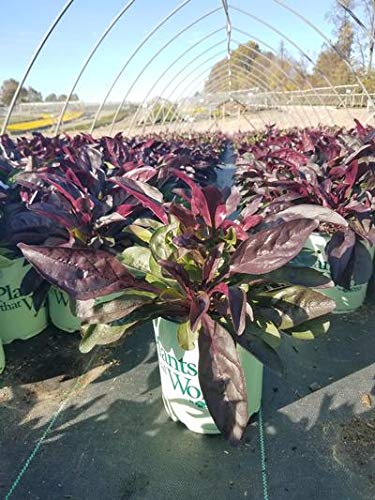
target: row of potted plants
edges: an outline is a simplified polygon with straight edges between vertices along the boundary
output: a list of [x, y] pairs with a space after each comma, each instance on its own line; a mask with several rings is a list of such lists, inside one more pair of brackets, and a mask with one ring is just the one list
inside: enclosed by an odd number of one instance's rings
[[[215, 166], [219, 161], [225, 147], [226, 138], [220, 135], [210, 140], [204, 135], [166, 139], [159, 136], [127, 139], [118, 134], [115, 138], [104, 137], [97, 140], [88, 135], [48, 137], [37, 134], [30, 138], [20, 138], [14, 141], [6, 135], [1, 137], [0, 176], [0, 313], [2, 320], [1, 338], [3, 343], [8, 343], [17, 338], [25, 339], [42, 331], [47, 326], [49, 314], [54, 324], [68, 331], [79, 329], [79, 321], [69, 313], [68, 298], [61, 291], [54, 289], [49, 291], [49, 284], [40, 278], [36, 272], [25, 264], [17, 245], [20, 241], [28, 244], [101, 248], [116, 254], [132, 243], [131, 222], [141, 215], [154, 213], [142, 206], [144, 194], [137, 189], [139, 180], [145, 181], [141, 186], [151, 197], [156, 195], [154, 210], [160, 199], [160, 194], [153, 186], [161, 188], [168, 197], [179, 184], [169, 174], [172, 168], [184, 170], [193, 178], [202, 184], [215, 181]], [[121, 187], [122, 183], [134, 188], [137, 195], [128, 193]], [[26, 272], [26, 277], [21, 288], [20, 283]]]
[[[81, 350], [86, 353], [95, 346], [115, 341], [148, 321], [153, 320], [158, 352], [164, 404], [171, 418], [180, 420], [196, 432], [222, 432], [232, 443], [240, 441], [250, 415], [260, 408], [263, 365], [282, 373], [277, 347], [284, 338], [311, 339], [326, 332], [329, 326], [329, 313], [335, 309], [335, 303], [327, 294], [332, 278], [313, 268], [303, 252], [306, 243], [317, 231], [328, 230], [335, 235], [353, 232], [352, 219], [328, 203], [317, 203], [314, 198], [296, 202], [306, 184], [298, 183], [289, 191], [291, 177], [304, 177], [312, 160], [296, 162], [295, 150], [268, 142], [266, 155], [261, 156], [262, 146], [239, 160], [238, 187], [219, 189], [214, 186], [215, 167], [228, 139], [221, 135], [208, 141], [206, 136], [170, 139], [177, 147], [162, 143], [169, 138], [125, 139], [120, 136], [95, 140], [87, 136], [48, 139], [39, 135], [17, 144], [3, 136], [3, 156], [0, 160], [0, 194], [2, 242], [1, 272], [20, 251], [30, 263], [17, 273], [18, 283], [3, 289], [15, 290], [13, 300], [30, 299], [35, 317], [44, 313], [48, 293], [51, 315], [56, 308], [68, 330], [81, 326]], [[362, 163], [362, 153], [370, 150], [362, 146], [341, 161], [343, 174], [331, 184], [348, 183], [353, 162]], [[346, 265], [346, 249], [335, 255], [341, 270]], [[365, 180], [358, 176], [347, 191], [357, 193], [356, 182], [371, 182], [371, 174]], [[323, 162], [315, 166], [316, 185], [322, 182], [316, 167], [326, 171]], [[52, 307], [65, 300], [74, 314], [69, 315], [67, 307]], [[285, 184], [276, 197], [273, 189], [281, 185], [281, 179]], [[354, 258], [361, 268], [360, 254]], [[138, 156], [136, 143], [142, 145]], [[265, 135], [275, 134], [271, 128]], [[338, 159], [332, 168], [338, 168]]]
[[337, 303], [336, 312], [350, 312], [363, 303], [368, 282], [372, 273], [375, 238], [374, 218], [375, 198], [375, 146], [373, 129], [365, 128], [358, 122], [351, 131], [323, 129], [281, 131], [272, 126], [263, 134], [251, 137], [238, 136], [235, 141], [238, 151], [236, 182], [243, 195], [244, 205], [256, 215], [258, 209], [269, 215], [280, 213], [285, 217], [297, 213], [306, 213], [306, 203], [311, 206], [310, 210], [318, 210], [322, 207], [333, 209], [337, 216], [337, 221], [344, 219], [347, 223], [347, 227], [334, 226], [324, 221], [320, 225], [319, 229], [310, 236], [303, 251], [298, 257], [298, 262], [319, 269], [332, 277], [336, 287], [326, 291]]
[[[251, 413], [259, 409], [263, 363], [280, 373], [281, 363], [274, 350], [285, 336], [311, 339], [327, 331], [329, 323], [327, 316], [336, 306], [331, 299], [309, 287], [326, 287], [330, 280], [312, 269], [287, 266], [300, 252], [307, 237], [318, 227], [320, 218], [335, 217], [330, 209], [323, 210], [319, 217], [313, 219], [300, 216], [259, 220], [242, 212], [234, 221], [229, 217], [237, 210], [240, 197], [236, 188], [222, 191], [213, 186], [200, 187], [183, 172], [174, 171], [174, 175], [186, 184], [171, 202], [162, 200], [155, 209], [155, 199], [145, 195], [144, 203], [156, 217], [138, 219], [131, 224], [137, 228], [134, 233], [143, 236], [116, 256], [102, 249], [19, 244], [23, 254], [44, 279], [63, 290], [75, 300], [75, 312], [82, 322], [81, 350], [86, 353], [96, 345], [115, 341], [150, 320], [154, 321], [165, 406], [171, 417], [180, 420], [196, 432], [221, 432], [234, 444], [241, 439]], [[126, 193], [133, 193], [133, 186], [124, 186]]]

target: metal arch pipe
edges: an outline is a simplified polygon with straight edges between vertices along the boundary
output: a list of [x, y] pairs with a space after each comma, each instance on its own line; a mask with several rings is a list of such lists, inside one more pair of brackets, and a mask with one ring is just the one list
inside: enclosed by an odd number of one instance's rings
[[352, 18], [362, 29], [371, 40], [375, 43], [375, 38], [373, 33], [369, 30], [367, 28], [364, 24], [351, 9], [347, 7], [343, 1], [344, 0], [336, 0], [336, 1]]
[[[173, 90], [169, 93], [168, 98], [170, 98], [179, 87], [184, 83], [186, 83], [186, 80], [183, 80], [176, 85]], [[199, 69], [204, 64], [211, 61], [211, 60], [217, 58], [220, 54], [221, 56], [221, 52], [220, 52], [216, 54], [215, 54], [200, 64]], [[194, 78], [195, 80], [200, 82], [200, 78], [206, 73], [209, 68], [205, 68], [205, 70], [198, 75], [198, 76]], [[195, 61], [193, 60], [179, 72], [181, 73], [189, 66]], [[185, 86], [182, 91], [179, 95], [178, 99], [185, 91], [187, 87], [188, 86]], [[171, 104], [167, 112], [172, 111], [173, 107]], [[160, 115], [160, 109], [155, 118], [156, 120]], [[195, 68], [190, 72], [190, 76], [195, 72]], [[262, 87], [266, 88], [263, 81], [261, 81]], [[166, 123], [164, 119], [163, 124]], [[200, 57], [198, 57], [194, 59], [198, 59]], [[257, 79], [257, 83], [258, 85], [258, 81]], [[190, 82], [189, 80], [189, 84], [190, 86]]]
[[[221, 84], [227, 80], [228, 78], [228, 73], [224, 71], [224, 69], [223, 68], [222, 74], [218, 75], [213, 81], [215, 83], [216, 87], [216, 88], [220, 88]], [[179, 131], [185, 123], [182, 118], [178, 119], [173, 123], [177, 122], [177, 126], [176, 131]], [[245, 116], [244, 117], [245, 119], [249, 124], [253, 130], [257, 130], [257, 129], [251, 121]], [[241, 102], [236, 99], [234, 99], [235, 102], [239, 103]], [[266, 121], [262, 119], [263, 124], [265, 125]], [[186, 100], [185, 98], [182, 102], [182, 105]]]
[[281, 6], [285, 9], [293, 14], [301, 20], [319, 34], [325, 41], [336, 53], [344, 62], [348, 68], [352, 73], [366, 96], [371, 104], [373, 108], [375, 107], [371, 97], [363, 83], [361, 79], [359, 78], [350, 62], [341, 52], [330, 40], [325, 34], [310, 21], [297, 11], [290, 7], [280, 0], [272, 0], [276, 3]]
[[[254, 75], [250, 73], [251, 79], [252, 82], [260, 86], [267, 91], [267, 90], [271, 89], [265, 85], [262, 79], [254, 76]], [[196, 82], [198, 78], [199, 79], [206, 73], [207, 69], [205, 69], [199, 76], [195, 78]], [[184, 93], [188, 86], [189, 86], [190, 82], [189, 83], [189, 84], [183, 88], [182, 92], [179, 94], [181, 95]], [[233, 65], [233, 67], [236, 67], [240, 69], [244, 69], [238, 65]], [[173, 113], [172, 118], [176, 115], [177, 110]], [[222, 73], [226, 71], [226, 68], [223, 68], [221, 72]], [[186, 98], [182, 100], [183, 103], [186, 102], [187, 98]], [[242, 76], [244, 82], [248, 81], [244, 77], [243, 78]], [[165, 121], [165, 119], [164, 118], [162, 125], [164, 125]], [[170, 106], [169, 110], [172, 110], [172, 106]], [[200, 80], [198, 80], [199, 84], [200, 84]], [[181, 82], [178, 86], [178, 88], [181, 84]], [[156, 120], [158, 116], [157, 114], [156, 118]], [[219, 76], [222, 78], [222, 75]], [[215, 57], [217, 57], [216, 54]]]
[[[139, 114], [140, 107], [143, 107], [149, 95], [153, 89], [156, 85], [167, 72], [178, 60], [195, 46], [195, 45], [186, 51], [174, 61], [171, 64], [160, 76], [154, 84], [135, 113], [127, 130], [128, 135], [130, 133]], [[244, 31], [237, 28], [233, 28], [233, 30], [238, 32], [251, 38], [260, 43], [276, 54], [277, 54], [276, 49], [268, 44], [263, 40], [252, 35]], [[300, 74], [302, 77], [314, 92], [315, 95], [320, 102], [322, 107], [326, 108], [325, 104], [319, 95], [311, 84], [301, 72]], [[311, 103], [309, 96], [304, 96], [313, 110], [313, 111], [319, 120], [319, 115], [314, 107]], [[163, 96], [166, 91], [170, 83], [163, 89], [162, 94]], [[180, 75], [179, 74], [175, 75], [175, 78]]]
[[[269, 62], [271, 66], [280, 71], [288, 81], [294, 81], [294, 85], [296, 83], [283, 69], [281, 65], [277, 64], [273, 61], [263, 54], [259, 54], [259, 56]], [[267, 66], [260, 65], [256, 59], [252, 60], [252, 64], [259, 65], [263, 68], [267, 68], [267, 73], [271, 73], [271, 78], [275, 76], [272, 72]], [[304, 110], [302, 110], [305, 117], [307, 117], [307, 121], [311, 124], [311, 121], [308, 113]], [[252, 51], [250, 52], [258, 54], [251, 46], [247, 48]], [[240, 46], [242, 43], [235, 39], [232, 40]], [[283, 84], [282, 80], [277, 77], [277, 81], [280, 82], [282, 89]], [[297, 84], [296, 86], [298, 90], [303, 90]], [[300, 118], [302, 116], [297, 110], [297, 114]], [[246, 58], [249, 60], [251, 58]], [[311, 107], [311, 102], [310, 105]]]
[[1, 134], [5, 133], [9, 123], [9, 121], [22, 88], [33, 66], [45, 44], [56, 27], [69, 8], [72, 4], [74, 0], [68, 0], [52, 23], [47, 30], [36, 49], [31, 58], [22, 77], [14, 94], [2, 127]]
[[[174, 93], [181, 84], [182, 83], [178, 84], [168, 96], [168, 99]], [[193, 60], [186, 66], [183, 68], [177, 76], [187, 68], [194, 60]], [[247, 61], [251, 61], [252, 63], [256, 62], [246, 56], [245, 58]], [[262, 69], [266, 67], [258, 62], [256, 64], [261, 67], [262, 67]], [[277, 67], [282, 71], [283, 71], [281, 67], [278, 64]], [[157, 119], [160, 114], [160, 111], [155, 118]], [[169, 108], [172, 109], [172, 106]], [[285, 74], [287, 77], [289, 76]], [[266, 60], [270, 61], [269, 59]], [[299, 114], [298, 111], [297, 114]], [[238, 43], [237, 41], [236, 43]], [[205, 62], [207, 62], [206, 60]], [[164, 90], [166, 90], [165, 88]], [[281, 83], [281, 80], [280, 81]], [[164, 94], [164, 91], [163, 92]], [[309, 121], [309, 118], [308, 119]]]
[[[259, 86], [266, 91], [270, 91], [270, 88], [265, 85], [263, 80], [250, 73], [251, 81], [255, 84]], [[197, 76], [199, 77], [195, 77], [195, 81], [199, 83], [193, 88], [197, 88], [201, 83], [201, 77], [206, 74], [208, 68], [204, 68], [206, 69]], [[182, 91], [177, 98], [178, 103], [181, 95], [182, 96], [190, 84], [189, 81], [189, 85], [185, 86]], [[222, 68], [220, 75], [218, 75], [217, 81], [220, 77], [222, 81], [223, 79], [222, 74], [225, 72], [226, 68]], [[180, 82], [172, 91], [171, 95], [185, 82]], [[187, 96], [186, 98], [181, 100], [180, 104], [185, 103], [188, 98]], [[244, 83], [247, 81], [244, 76], [240, 75]], [[170, 106], [169, 110], [173, 110], [173, 106]], [[160, 114], [159, 112], [156, 117], [156, 120]], [[162, 124], [163, 126], [165, 122], [165, 118]], [[239, 66], [235, 65], [233, 66], [240, 68]], [[172, 115], [175, 116], [177, 111]], [[207, 61], [205, 61], [206, 64], [211, 58]], [[196, 70], [194, 68], [193, 72]], [[217, 57], [216, 55], [213, 57]], [[246, 59], [249, 60], [249, 58]]]
[[[138, 116], [140, 108], [143, 107], [147, 99], [151, 92], [159, 82], [164, 75], [168, 72], [170, 68], [188, 52], [200, 42], [199, 41], [190, 48], [183, 52], [184, 53], [174, 61], [168, 67], [159, 77], [151, 88], [148, 93], [145, 97], [142, 103], [138, 108], [132, 119], [130, 124], [127, 130], [128, 135], [132, 129], [135, 122]], [[234, 31], [237, 31], [257, 41], [263, 45], [276, 54], [278, 53], [274, 48], [262, 40], [240, 29], [234, 28]], [[301, 73], [302, 78], [306, 81], [314, 92], [323, 107], [326, 107], [320, 96], [314, 89], [304, 75]], [[307, 100], [319, 119], [319, 116], [314, 108], [311, 103], [307, 95]], [[167, 87], [164, 87], [162, 94], [166, 91], [169, 85], [168, 83]], [[215, 33], [222, 29], [220, 27], [219, 30], [215, 30]]]
[[[219, 74], [213, 80], [216, 86], [213, 90], [219, 89], [222, 82], [225, 82], [228, 77], [228, 73], [226, 72], [226, 68], [222, 68]], [[261, 77], [257, 77], [251, 72], [251, 81], [255, 84], [263, 89], [263, 91], [270, 92], [270, 87], [265, 86], [263, 81]], [[249, 81], [243, 75], [241, 78], [244, 83], [246, 83]], [[185, 103], [188, 98], [184, 98], [179, 104], [180, 106]], [[233, 67], [242, 69], [244, 68], [233, 63]], [[177, 114], [177, 109], [172, 116], [172, 119]], [[272, 120], [269, 114], [268, 120], [272, 122]], [[178, 122], [183, 123], [182, 117]], [[262, 120], [264, 124], [266, 124], [266, 120]], [[255, 131], [255, 128], [251, 122], [251, 125]], [[166, 124], [164, 120], [162, 125]], [[276, 106], [277, 105], [277, 101], [275, 101]], [[200, 80], [199, 83], [200, 85]]]
[[[193, 88], [197, 88], [201, 83], [201, 77], [206, 74], [206, 73], [209, 68], [205, 68], [196, 78], [195, 76], [195, 81], [199, 83]], [[223, 68], [220, 73], [215, 79], [217, 82], [218, 80], [222, 81], [224, 80], [223, 76], [224, 74], [225, 68]], [[181, 101], [176, 100], [178, 104], [181, 105], [181, 103], [185, 103], [188, 98], [184, 98], [186, 99], [181, 99]], [[169, 113], [170, 109], [173, 113], [172, 118], [176, 116], [177, 111], [173, 112], [172, 105], [168, 110]], [[263, 86], [263, 82], [259, 82], [259, 80], [255, 81], [255, 79], [252, 79], [253, 83], [259, 84]], [[180, 95], [182, 95], [186, 89], [190, 84], [190, 81], [187, 87], [186, 85]], [[178, 122], [182, 122], [182, 117], [181, 119], [177, 119]], [[162, 123], [162, 127], [165, 123], [165, 118]], [[160, 112], [156, 117], [155, 119], [157, 119], [160, 114]], [[246, 78], [242, 77], [244, 82], [245, 84], [245, 79]], [[153, 130], [154, 124], [151, 129], [152, 132]], [[268, 88], [264, 87], [263, 88], [267, 90], [267, 89]], [[217, 55], [213, 56], [217, 58]], [[144, 131], [145, 127], [143, 127]]]
[[[264, 85], [264, 81], [262, 80], [262, 76], [266, 73], [271, 74], [271, 78], [275, 76], [272, 71], [268, 67], [258, 63], [261, 69], [258, 72], [258, 69], [251, 66], [257, 62], [252, 59], [244, 55], [243, 54], [241, 60], [245, 61], [246, 65], [246, 70], [251, 68], [251, 72], [250, 74], [254, 76], [255, 82], [258, 86], [263, 87], [263, 89], [266, 89], [266, 92], [272, 92], [270, 87]], [[282, 88], [283, 83], [277, 76], [277, 80]], [[239, 68], [242, 70], [245, 68], [234, 64], [233, 67]], [[301, 119], [302, 117], [297, 110], [297, 115]], [[246, 78], [243, 74], [243, 81], [246, 82]], [[238, 41], [233, 39], [234, 42], [240, 45]], [[307, 114], [307, 120], [311, 123], [310, 119]], [[225, 71], [224, 67], [221, 71]], [[254, 69], [256, 70], [254, 75]], [[261, 71], [264, 70], [264, 73]]]
[[[234, 28], [234, 30], [255, 40], [264, 45], [270, 50], [276, 54], [277, 53], [275, 49], [262, 40], [242, 30]], [[272, 60], [268, 58], [263, 54], [256, 54], [260, 56], [278, 69], [288, 80], [293, 81], [293, 80], [283, 69], [279, 64]], [[314, 90], [315, 94], [323, 107], [325, 107], [325, 105], [318, 93], [314, 89], [304, 75], [301, 75], [304, 80], [308, 83], [312, 90]], [[319, 121], [319, 115], [314, 107], [311, 102], [309, 96], [305, 96], [305, 97], [314, 113]], [[307, 121], [311, 123], [310, 118], [307, 112], [303, 110], [304, 117], [307, 117]], [[252, 61], [255, 65], [259, 65], [259, 61]], [[255, 52], [255, 50], [249, 47], [250, 51]], [[297, 113], [301, 119], [301, 116], [298, 110]], [[298, 86], [297, 84], [298, 90], [303, 90]], [[163, 94], [167, 87], [163, 89]], [[236, 43], [241, 44], [237, 40]]]
[[[348, 8], [342, 0], [336, 0], [339, 5], [347, 12], [361, 29], [365, 32], [367, 36], [371, 41], [372, 44], [375, 44], [375, 38], [374, 33], [367, 29], [367, 28], [364, 24], [351, 9]], [[373, 118], [373, 114], [372, 112], [365, 120], [365, 124], [366, 124]], [[375, 9], [375, 4], [374, 7]]]
[[110, 127], [110, 135], [112, 134], [113, 128], [119, 114], [127, 98], [137, 82], [142, 75], [153, 61], [172, 43], [184, 33], [203, 20], [222, 9], [216, 8], [203, 15], [187, 26], [181, 30], [166, 42], [147, 62], [143, 67], [131, 84], [129, 88], [125, 94], [121, 102], [116, 111]]
[[[264, 26], [268, 27], [271, 30], [280, 36], [298, 50], [308, 62], [314, 64], [314, 62], [306, 52], [304, 52], [302, 48], [282, 32], [269, 23], [250, 13], [242, 9], [238, 8], [234, 6], [231, 6], [233, 10], [235, 10], [255, 20]], [[320, 71], [319, 72], [337, 97], [339, 102], [343, 104], [341, 97], [325, 74]], [[328, 107], [325, 108], [331, 119], [332, 123], [335, 123], [334, 119]], [[347, 108], [345, 108], [348, 115], [352, 120], [353, 117]]]
[[[215, 47], [225, 42], [226, 41], [222, 40], [221, 41], [213, 45], [206, 49], [191, 60], [174, 76], [174, 80], [175, 79], [181, 75], [186, 69], [188, 67], [194, 62], [196, 61], [205, 54], [210, 51]], [[165, 94], [166, 90], [168, 89], [171, 84], [171, 80], [168, 83], [163, 89], [160, 96], [156, 101], [155, 103], [157, 103], [162, 99]], [[202, 63], [200, 64], [204, 64], [208, 62], [217, 57], [222, 53], [220, 52], [219, 52], [207, 59]], [[169, 98], [176, 89], [176, 86], [168, 96], [167, 99]]]
[[[194, 62], [200, 57], [201, 57], [202, 54], [200, 54], [181, 69], [180, 72], [175, 75], [175, 79], [182, 73]], [[170, 81], [166, 87], [165, 86], [161, 94], [161, 96], [164, 96], [166, 91], [170, 85]], [[178, 84], [168, 96], [167, 98], [170, 98], [177, 89], [178, 88], [180, 84]], [[281, 67], [278, 65], [276, 66], [283, 71]], [[155, 102], [159, 102], [162, 97], [161, 97]], [[159, 111], [156, 118], [160, 115], [160, 112]], [[259, 61], [258, 64], [260, 64]]]
[[[218, 89], [222, 82], [227, 80], [228, 76], [228, 73], [223, 70], [220, 75], [217, 76], [214, 80]], [[173, 122], [175, 126], [175, 130], [178, 132], [181, 128], [182, 129], [186, 122], [181, 118], [177, 118], [177, 120]], [[257, 130], [253, 123], [249, 120], [248, 120], [246, 116], [246, 120], [252, 128], [253, 130]], [[182, 105], [186, 100], [185, 98], [183, 101], [182, 99]], [[164, 125], [166, 121], [164, 121], [162, 125]], [[175, 117], [176, 113], [174, 113]], [[181, 105], [181, 103], [178, 104]], [[265, 123], [264, 120], [263, 123]], [[177, 123], [177, 128], [176, 126]]]
[[95, 115], [93, 122], [90, 129], [90, 134], [95, 129], [95, 125], [104, 106], [109, 96], [117, 82], [127, 67], [139, 51], [156, 32], [170, 19], [179, 11], [188, 4], [192, 0], [185, 0], [174, 9], [157, 24], [143, 39], [128, 58], [112, 82], [104, 98], [100, 104]]
[[139, 113], [139, 109], [143, 108], [149, 96], [156, 86], [169, 70], [180, 60], [188, 53], [197, 46], [201, 43], [209, 38], [215, 34], [219, 33], [223, 28], [218, 28], [202, 38], [187, 49], [174, 60], [162, 73], [156, 80], [148, 91], [144, 98], [142, 102], [138, 107], [132, 118], [129, 126], [127, 132], [132, 129], [133, 125], [137, 118]]
[[[238, 32], [246, 36], [251, 38], [255, 41], [256, 41], [260, 43], [277, 55], [277, 50], [273, 47], [259, 38], [253, 35], [251, 35], [247, 32], [243, 30], [234, 27], [234, 31]], [[326, 108], [326, 106], [320, 95], [315, 89], [310, 82], [303, 73], [298, 70], [297, 71], [298, 73], [307, 84], [313, 92], [321, 104], [323, 108]], [[319, 115], [312, 104], [311, 103], [310, 99], [308, 98], [308, 102], [310, 106], [314, 111], [319, 120]]]
[[[269, 23], [250, 13], [242, 9], [237, 8], [233, 6], [232, 8], [258, 22], [262, 25], [265, 26], [280, 36], [298, 50], [300, 53], [309, 63], [314, 64], [314, 62], [307, 53], [302, 50], [302, 48], [291, 39], [282, 32]], [[323, 71], [319, 70], [319, 72], [338, 99], [341, 104], [343, 104], [341, 97], [337, 91]], [[333, 124], [335, 124], [333, 117], [328, 107], [324, 106], [326, 111], [330, 118]], [[351, 119], [353, 118], [350, 112], [346, 109], [348, 115]]]
[[65, 112], [68, 106], [69, 102], [76, 87], [82, 75], [90, 61], [104, 40], [113, 28], [121, 18], [134, 3], [137, 0], [130, 0], [120, 11], [112, 20], [93, 47], [84, 62], [78, 74], [66, 99], [63, 106], [60, 114], [58, 120], [55, 130], [55, 134], [57, 135], [61, 126]]
[[[329, 111], [322, 101], [320, 100], [322, 104], [327, 111], [327, 113], [332, 123], [334, 123], [334, 121]], [[250, 34], [241, 30], [236, 30], [246, 35], [252, 37]], [[262, 41], [263, 40], [257, 39], [266, 46], [270, 47], [269, 45]], [[168, 86], [163, 89], [162, 95], [164, 95], [164, 93], [168, 87]], [[317, 113], [314, 107], [314, 113]], [[313, 88], [311, 85], [309, 86], [312, 88]], [[273, 49], [271, 48], [271, 50], [275, 50]], [[179, 73], [178, 75], [175, 76], [179, 76]], [[254, 39], [256, 38], [254, 37], [253, 37]], [[311, 106], [311, 103], [310, 104]]]

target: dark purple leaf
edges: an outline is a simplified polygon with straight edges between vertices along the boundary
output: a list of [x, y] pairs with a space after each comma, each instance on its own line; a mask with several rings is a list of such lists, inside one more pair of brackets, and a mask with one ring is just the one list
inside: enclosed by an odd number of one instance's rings
[[199, 379], [203, 395], [215, 423], [226, 439], [235, 444], [239, 443], [247, 425], [249, 416], [248, 412], [247, 397], [244, 375], [238, 356], [235, 343], [228, 331], [206, 314], [202, 319], [202, 329], [198, 338], [199, 348]]
[[247, 302], [246, 292], [242, 289], [240, 287], [230, 286], [228, 290], [229, 291], [228, 298], [228, 302], [234, 328], [237, 335], [241, 335], [244, 331], [246, 326]]
[[356, 238], [355, 233], [350, 229], [344, 231], [336, 232], [326, 246], [325, 250], [327, 254], [332, 278], [335, 283], [349, 290], [353, 267], [353, 262], [352, 258], [354, 249], [355, 248]]
[[210, 305], [210, 297], [203, 291], [193, 297], [190, 307], [189, 317], [191, 330], [196, 331], [199, 326], [202, 319], [203, 315], [207, 313]]
[[353, 280], [356, 285], [360, 284], [364, 284], [368, 283], [372, 275], [373, 271], [373, 261], [372, 256], [366, 247], [356, 237], [356, 241], [353, 254]]
[[53, 247], [34, 247], [21, 244], [19, 246], [24, 256], [46, 280], [65, 291], [74, 298], [84, 300], [102, 296], [129, 288], [135, 288], [152, 291], [155, 289], [140, 280], [135, 279], [113, 255], [100, 250]]
[[[161, 203], [151, 197], [150, 195], [143, 192], [139, 182], [123, 177], [115, 177], [110, 180], [116, 183], [126, 191], [140, 201], [143, 205], [154, 213], [163, 223], [168, 224], [168, 217]], [[146, 184], [142, 187], [147, 188], [151, 188]]]
[[297, 255], [301, 250], [308, 237], [318, 226], [318, 222], [306, 219], [298, 219], [280, 224], [275, 227], [262, 231], [250, 236], [247, 240], [243, 241], [234, 253], [230, 261], [230, 274], [242, 273], [247, 274], [264, 274], [279, 268], [283, 266]]

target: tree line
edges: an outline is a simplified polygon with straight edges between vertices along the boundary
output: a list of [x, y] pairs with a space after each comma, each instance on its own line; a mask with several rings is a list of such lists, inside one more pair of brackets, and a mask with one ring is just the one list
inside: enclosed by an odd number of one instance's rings
[[[68, 96], [65, 94], [61, 94], [51, 93], [43, 98], [43, 94], [30, 86], [28, 87], [22, 87], [19, 96], [17, 100], [18, 103], [24, 103], [31, 102], [29, 103], [40, 102], [52, 102], [65, 101]], [[18, 81], [12, 78], [4, 80], [1, 86], [0, 91], [0, 100], [1, 104], [5, 106], [9, 106], [17, 89], [19, 85]], [[79, 99], [78, 94], [72, 94], [71, 101], [78, 101]]]
[[[214, 65], [205, 84], [205, 91], [210, 93], [233, 90], [248, 89], [257, 87], [263, 90], [292, 90], [307, 89], [313, 87], [327, 87], [329, 83], [335, 86], [356, 84], [360, 78], [368, 92], [375, 92], [374, 49], [374, 40], [368, 33], [375, 35], [375, 0], [343, 0], [344, 8], [336, 3], [326, 15], [333, 28], [334, 41], [332, 45], [323, 44], [314, 65], [309, 64], [305, 59], [297, 60], [288, 53], [282, 41], [277, 51], [273, 52], [261, 49], [256, 42], [250, 41], [241, 45], [236, 49], [232, 51], [230, 63], [231, 78], [226, 78], [228, 71], [228, 62], [226, 57]], [[353, 18], [354, 9], [363, 16], [361, 20], [366, 27], [367, 33]]]

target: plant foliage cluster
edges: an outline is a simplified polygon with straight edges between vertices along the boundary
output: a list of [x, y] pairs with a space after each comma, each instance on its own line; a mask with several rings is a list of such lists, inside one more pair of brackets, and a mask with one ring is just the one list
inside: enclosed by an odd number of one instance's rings
[[333, 226], [327, 221], [323, 221], [320, 226], [320, 231], [329, 235], [330, 239], [326, 247], [331, 273], [335, 283], [349, 290], [353, 280], [355, 284], [367, 283], [372, 273], [372, 259], [365, 247], [375, 245], [375, 135], [373, 130], [356, 122], [356, 127], [349, 131], [325, 128], [283, 131], [271, 126], [263, 134], [245, 135], [238, 134], [235, 139], [238, 154], [236, 182], [242, 192], [244, 205], [260, 207], [263, 214], [281, 214], [285, 217], [299, 212], [308, 217], [308, 204], [313, 214], [320, 207], [332, 209], [344, 224]]
[[332, 285], [331, 279], [297, 261], [308, 237], [315, 231], [327, 228], [332, 232], [338, 266], [333, 275], [338, 282], [348, 264], [346, 256], [352, 242], [355, 266], [358, 259], [357, 237], [372, 239], [372, 222], [368, 215], [373, 202], [372, 132], [359, 125], [349, 134], [330, 130], [292, 131], [284, 133], [272, 127], [260, 135], [234, 138], [239, 152], [238, 187], [220, 189], [215, 186], [216, 169], [228, 139], [223, 135], [195, 134], [126, 138], [121, 135], [96, 139], [88, 135], [47, 138], [37, 133], [32, 139], [20, 138], [15, 142], [7, 136], [1, 137], [0, 179], [1, 247], [7, 251], [3, 259], [20, 250], [33, 267], [21, 284], [24, 294], [33, 291], [36, 308], [42, 303], [51, 284], [64, 290], [72, 298], [75, 312], [82, 322], [81, 350], [85, 353], [95, 346], [115, 341], [146, 322], [160, 317], [178, 323], [177, 339], [184, 350], [199, 348], [199, 377], [204, 397], [214, 421], [226, 437], [235, 443], [241, 439], [248, 420], [246, 381], [236, 348], [239, 344], [272, 370], [282, 372], [282, 365], [275, 351], [283, 338], [312, 339], [326, 332], [334, 302], [318, 290]]

